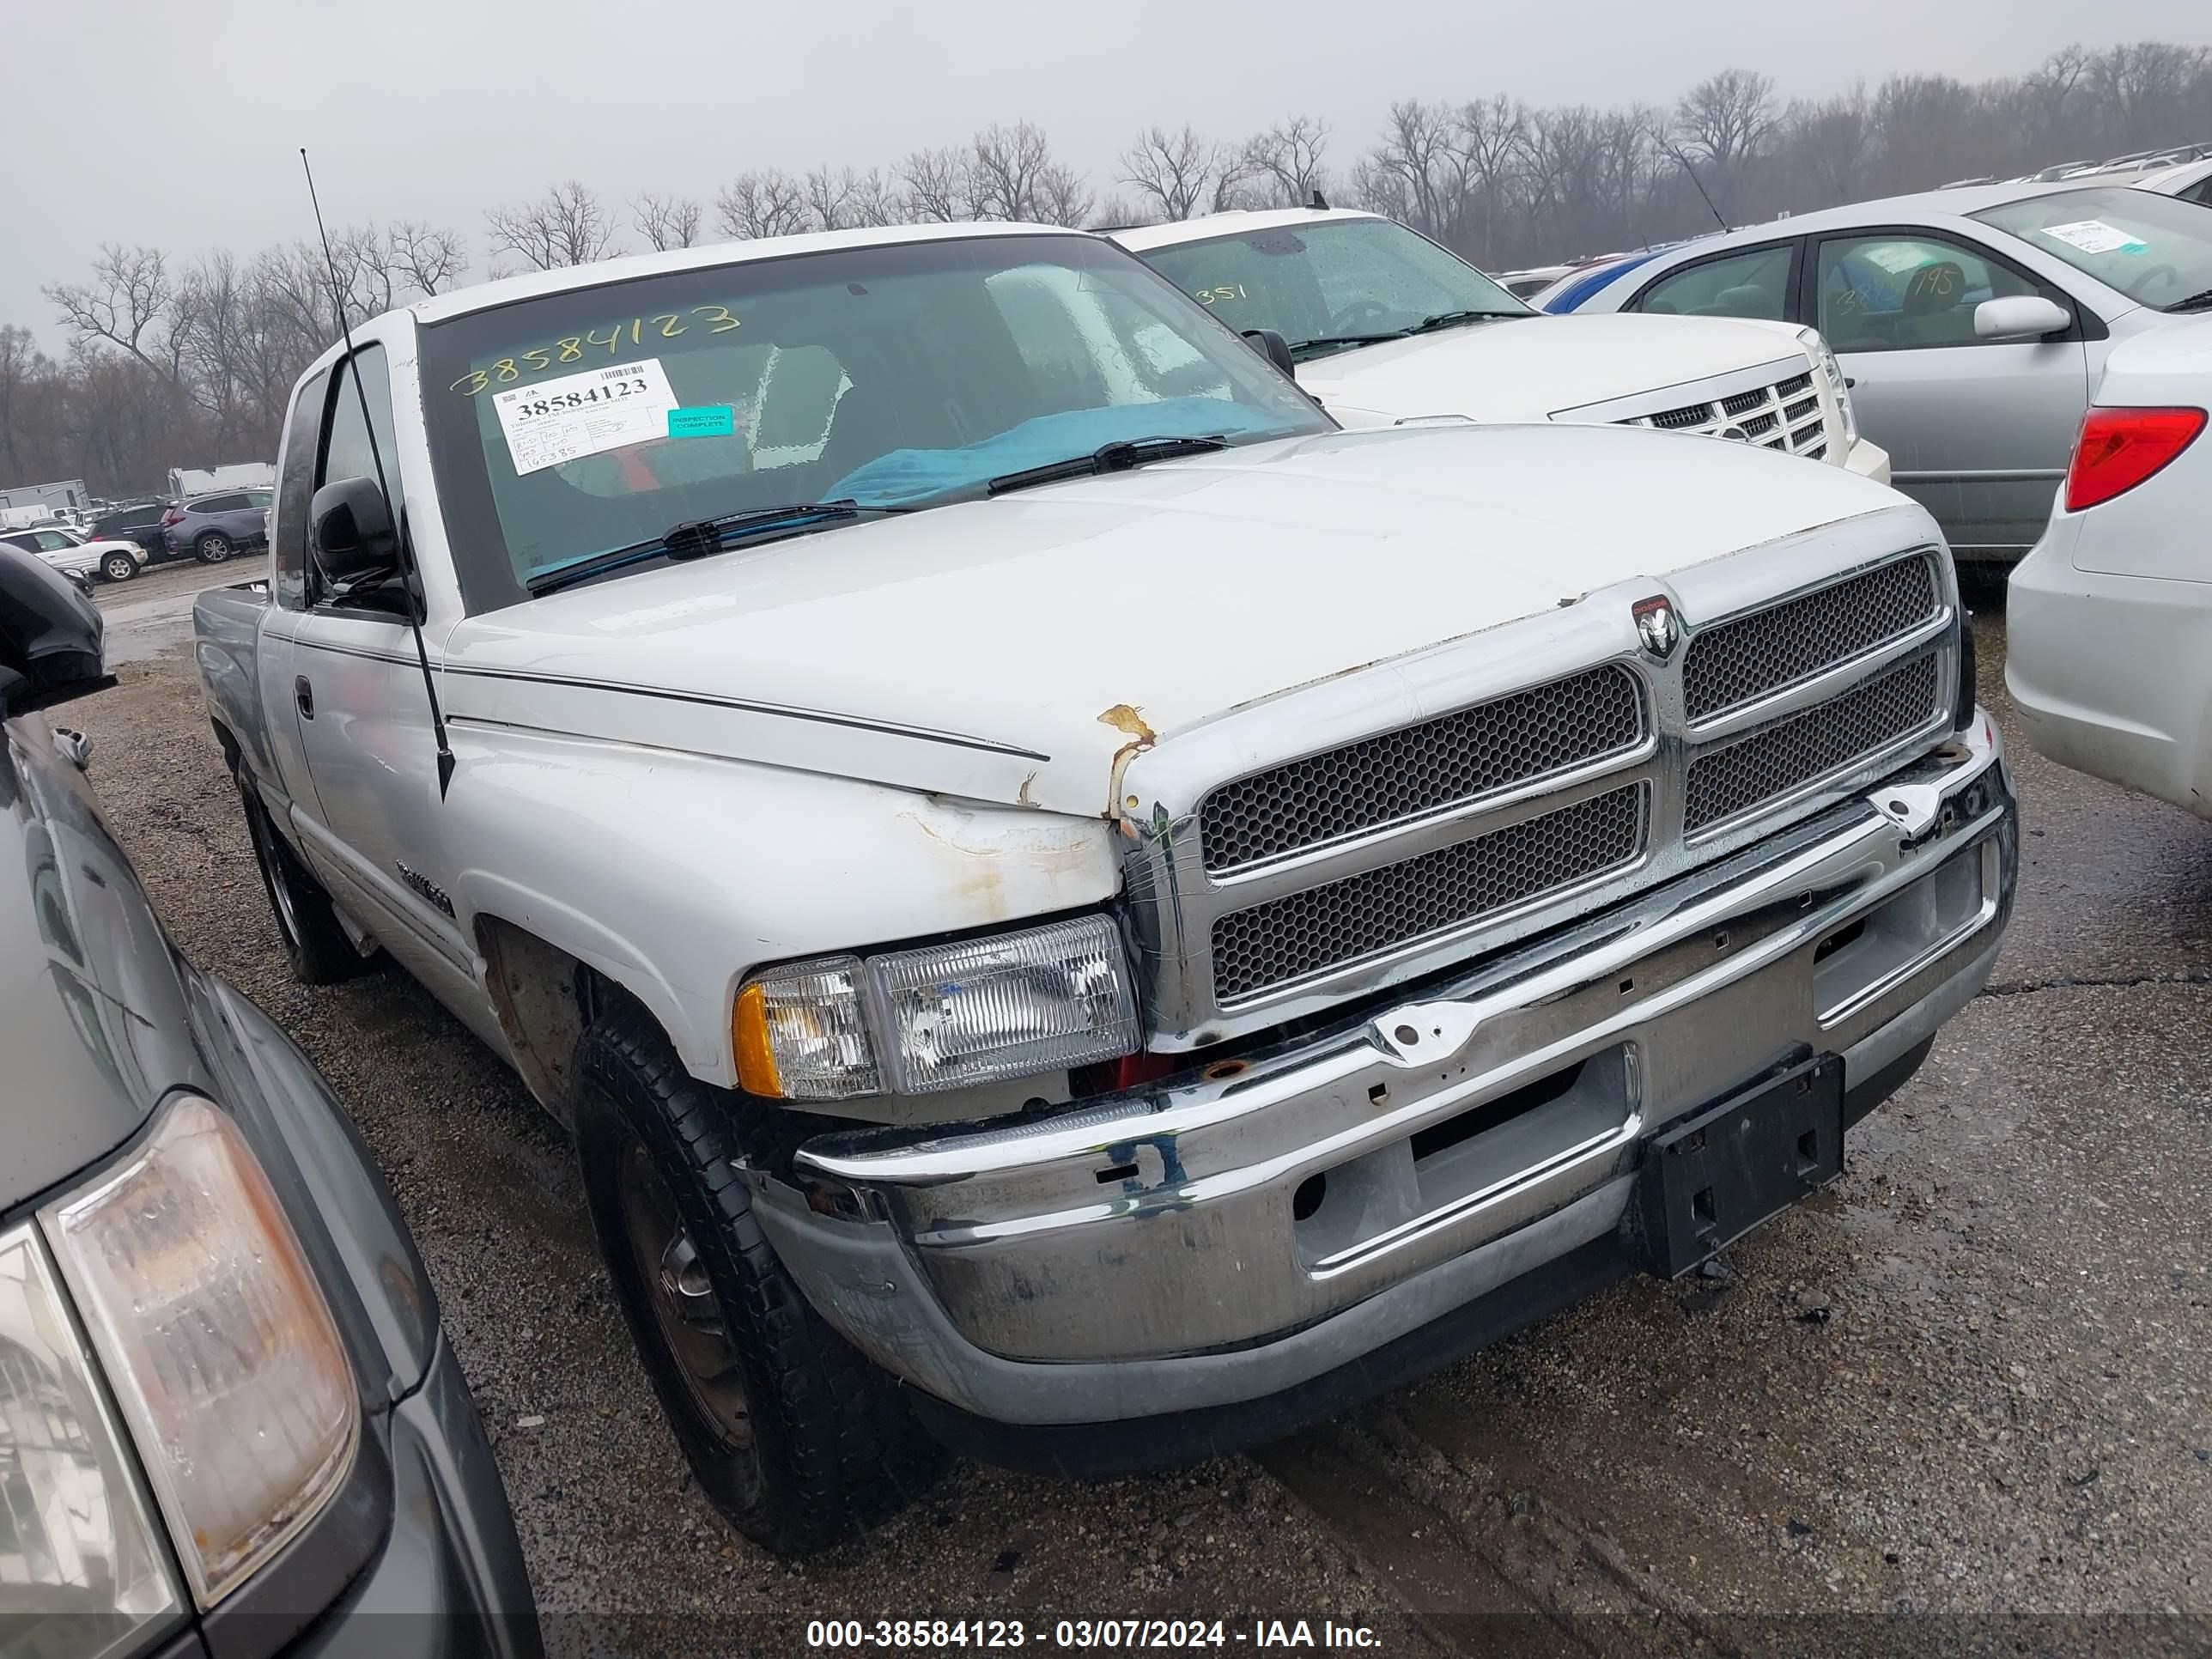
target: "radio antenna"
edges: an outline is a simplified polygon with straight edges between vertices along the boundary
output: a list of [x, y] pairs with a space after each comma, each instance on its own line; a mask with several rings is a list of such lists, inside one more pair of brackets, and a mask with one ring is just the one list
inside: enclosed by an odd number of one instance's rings
[[435, 742], [440, 799], [446, 797], [455, 766], [421, 626], [425, 590], [409, 538], [394, 507], [350, 332], [346, 301], [320, 208], [307, 149], [301, 146], [300, 153], [345, 349], [348, 374], [353, 381], [379, 488], [394, 529], [408, 599], [408, 621], [426, 694]]
[[1688, 177], [1722, 232], [1727, 233], [1731, 228], [1708, 192], [1686, 155], [1655, 132], [1653, 136], [1659, 145], [1680, 167]]

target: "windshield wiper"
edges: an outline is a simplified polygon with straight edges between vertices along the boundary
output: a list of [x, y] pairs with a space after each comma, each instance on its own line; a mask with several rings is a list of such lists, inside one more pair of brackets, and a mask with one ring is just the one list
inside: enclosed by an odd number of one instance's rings
[[1227, 439], [1218, 436], [1175, 436], [1156, 435], [1108, 442], [1090, 453], [990, 477], [985, 489], [988, 496], [1066, 479], [1132, 469], [1150, 461], [1219, 451], [1228, 447]]
[[1434, 314], [1425, 318], [1420, 324], [1407, 332], [1420, 334], [1474, 323], [1528, 314], [1523, 312], [1490, 310], [1462, 309]]
[[849, 498], [751, 508], [717, 516], [679, 522], [658, 537], [606, 550], [582, 560], [537, 573], [524, 584], [533, 598], [553, 592], [649, 559], [690, 560], [719, 551], [733, 535], [787, 526], [797, 527], [825, 520], [896, 514], [921, 509], [912, 505], [862, 504]]
[[1404, 338], [1409, 331], [1397, 330], [1383, 332], [1316, 337], [1289, 343], [1289, 349], [1293, 355], [1315, 349], [1344, 349]]
[[2191, 312], [2212, 307], [2212, 289], [2207, 289], [2167, 306], [2163, 309], [2170, 313]]

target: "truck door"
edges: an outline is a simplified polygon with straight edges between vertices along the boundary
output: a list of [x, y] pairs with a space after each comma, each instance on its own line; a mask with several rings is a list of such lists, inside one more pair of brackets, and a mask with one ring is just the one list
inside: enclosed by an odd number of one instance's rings
[[[271, 597], [255, 643], [256, 703], [262, 714], [259, 734], [240, 733], [254, 782], [275, 822], [294, 825], [295, 799], [315, 805], [292, 689], [297, 625], [305, 607], [307, 524], [313, 477], [327, 416], [331, 375], [325, 370], [302, 385], [292, 406], [283, 442], [279, 495], [272, 513], [269, 580]], [[297, 845], [301, 838], [296, 827], [289, 838]]]
[[[303, 606], [294, 635], [291, 683], [282, 693], [293, 709], [313, 787], [312, 800], [295, 800], [295, 823], [315, 869], [349, 914], [450, 1006], [469, 1009], [481, 1003], [474, 969], [475, 952], [454, 915], [442, 835], [434, 735], [422, 669], [404, 612], [407, 596], [397, 581], [351, 594], [336, 592], [319, 578], [310, 528]], [[342, 478], [383, 476], [390, 489], [395, 520], [405, 534], [406, 491], [392, 421], [392, 386], [385, 349], [369, 343], [337, 368], [312, 489]]]

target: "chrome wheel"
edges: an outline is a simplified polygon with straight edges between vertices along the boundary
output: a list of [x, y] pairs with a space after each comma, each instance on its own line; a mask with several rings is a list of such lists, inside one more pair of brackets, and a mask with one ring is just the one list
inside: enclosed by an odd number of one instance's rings
[[130, 580], [138, 573], [136, 562], [128, 554], [118, 553], [108, 556], [103, 565], [103, 573], [108, 581], [119, 583]]
[[673, 1193], [658, 1172], [643, 1142], [632, 1139], [624, 1150], [618, 1192], [626, 1239], [662, 1336], [696, 1407], [732, 1448], [750, 1447], [752, 1437], [743, 1370], [728, 1334], [720, 1304], [678, 1212]]

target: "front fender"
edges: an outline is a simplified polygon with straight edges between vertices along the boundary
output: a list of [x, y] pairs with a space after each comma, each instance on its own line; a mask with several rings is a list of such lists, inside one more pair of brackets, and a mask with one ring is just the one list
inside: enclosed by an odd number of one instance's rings
[[447, 806], [458, 920], [473, 932], [480, 917], [514, 925], [609, 975], [641, 1001], [665, 1029], [688, 1071], [704, 1082], [735, 1086], [728, 1020], [737, 984], [752, 968], [774, 962], [998, 925], [1101, 902], [1118, 890], [1121, 867], [1106, 821], [960, 802], [893, 787], [672, 750], [456, 723], [451, 735], [458, 765]]

